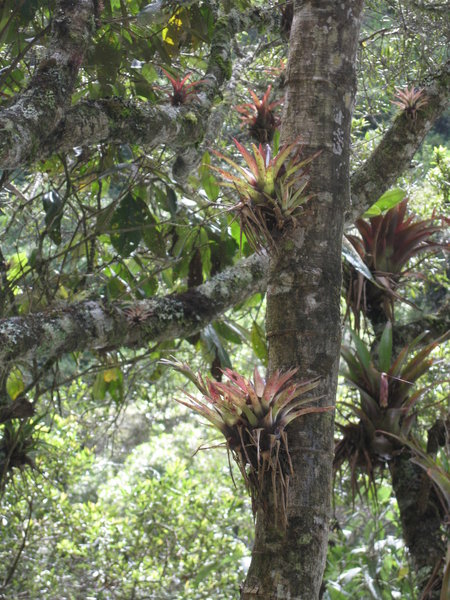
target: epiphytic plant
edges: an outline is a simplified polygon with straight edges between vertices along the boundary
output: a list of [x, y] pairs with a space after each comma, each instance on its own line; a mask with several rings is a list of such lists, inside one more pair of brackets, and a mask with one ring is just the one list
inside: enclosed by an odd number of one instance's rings
[[443, 337], [414, 352], [426, 333], [420, 335], [408, 345], [403, 348], [394, 360], [393, 356], [392, 327], [388, 321], [377, 348], [377, 360], [375, 361], [370, 350], [359, 336], [352, 332], [353, 348], [342, 344], [341, 353], [346, 365], [340, 372], [349, 384], [359, 391], [359, 405], [345, 404], [358, 419], [358, 423], [351, 421], [346, 425], [338, 425], [342, 435], [335, 448], [335, 469], [339, 469], [346, 460], [350, 466], [353, 491], [357, 490], [357, 479], [356, 472], [358, 468], [366, 472], [370, 482], [374, 484], [374, 471], [376, 467], [381, 467], [397, 453], [401, 450], [402, 446], [392, 435], [407, 438], [416, 418], [414, 407], [430, 387], [416, 388], [416, 383], [420, 377], [426, 373], [435, 362], [430, 354], [443, 340]]
[[396, 89], [395, 97], [399, 100], [395, 101], [391, 102], [400, 107], [408, 117], [414, 120], [417, 118], [417, 112], [425, 107], [428, 102], [424, 90], [411, 87], [412, 88]]
[[272, 157], [270, 147], [266, 145], [252, 145], [252, 154], [235, 139], [235, 145], [246, 162], [248, 169], [242, 167], [228, 157], [216, 151], [213, 152], [239, 172], [240, 177], [230, 173], [222, 168], [210, 167], [219, 172], [225, 180], [222, 184], [237, 191], [240, 200], [231, 206], [231, 210], [239, 219], [241, 228], [250, 244], [256, 250], [267, 248], [276, 251], [277, 247], [274, 238], [288, 224], [295, 224], [303, 206], [311, 197], [305, 194], [305, 189], [308, 183], [306, 168], [317, 154], [300, 161], [300, 150], [298, 141], [284, 145], [276, 155]]
[[304, 395], [318, 386], [318, 380], [295, 382], [296, 369], [283, 372], [276, 371], [265, 381], [255, 367], [252, 381], [229, 369], [222, 371], [228, 381], [218, 382], [195, 374], [187, 364], [173, 361], [163, 361], [188, 377], [195, 385], [202, 395], [200, 399], [186, 392], [188, 399], [178, 401], [207, 419], [225, 438], [227, 447], [237, 464], [252, 498], [253, 511], [261, 507], [267, 510], [267, 500], [263, 490], [267, 485], [271, 486], [276, 521], [281, 515], [281, 525], [285, 525], [289, 483], [293, 470], [289, 452], [286, 426], [295, 419], [310, 413], [318, 413], [332, 410], [332, 407], [303, 406], [315, 400]]
[[192, 100], [192, 97], [196, 94], [195, 87], [203, 82], [203, 80], [199, 80], [194, 82], [188, 83], [187, 82], [193, 74], [189, 73], [181, 79], [174, 77], [161, 67], [161, 69], [172, 84], [172, 93], [167, 92], [170, 102], [173, 106], [179, 106], [187, 103]]
[[274, 113], [274, 109], [284, 101], [278, 100], [273, 102], [269, 102], [271, 90], [271, 85], [269, 85], [261, 100], [251, 89], [249, 92], [254, 102], [244, 103], [234, 107], [241, 115], [242, 126], [248, 126], [250, 134], [256, 141], [262, 144], [271, 142], [275, 132], [280, 124], [280, 119]]
[[355, 225], [360, 235], [348, 235], [347, 238], [354, 247], [373, 276], [373, 282], [365, 279], [363, 275], [352, 268], [348, 269], [345, 274], [345, 282], [347, 290], [347, 304], [354, 313], [358, 323], [361, 310], [376, 322], [382, 322], [388, 319], [393, 321], [393, 300], [399, 297], [397, 290], [400, 285], [410, 273], [408, 266], [409, 261], [420, 253], [429, 253], [443, 246], [431, 238], [443, 228], [432, 219], [418, 221], [413, 214], [408, 216], [406, 211], [408, 199], [402, 201], [383, 215], [378, 215], [367, 220], [358, 219]]
[[0, 493], [2, 492], [7, 481], [12, 475], [14, 469], [23, 469], [27, 467], [35, 468], [34, 456], [37, 450], [46, 445], [35, 435], [39, 432], [41, 417], [31, 419], [14, 419], [7, 421], [1, 425], [0, 450]]

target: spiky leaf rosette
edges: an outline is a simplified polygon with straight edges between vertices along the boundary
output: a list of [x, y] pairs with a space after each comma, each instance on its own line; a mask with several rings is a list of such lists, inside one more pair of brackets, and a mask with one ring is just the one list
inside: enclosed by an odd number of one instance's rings
[[393, 319], [393, 303], [395, 299], [403, 299], [396, 291], [411, 273], [408, 264], [418, 254], [431, 253], [444, 246], [431, 238], [435, 234], [443, 230], [442, 226], [438, 225], [434, 219], [416, 220], [414, 215], [407, 215], [408, 198], [405, 199], [383, 215], [376, 216], [367, 220], [358, 219], [355, 224], [360, 236], [348, 234], [347, 238], [354, 247], [373, 276], [374, 283], [364, 278], [361, 273], [350, 267], [346, 269], [344, 280], [348, 305], [355, 315], [358, 329], [359, 323], [359, 315], [362, 310], [375, 324]]
[[382, 466], [403, 448], [393, 436], [407, 438], [416, 418], [414, 410], [416, 404], [432, 386], [416, 388], [416, 383], [430, 368], [436, 361], [429, 355], [445, 338], [440, 338], [415, 352], [416, 348], [427, 332], [420, 335], [400, 351], [397, 357], [393, 359], [392, 328], [388, 322], [381, 337], [377, 350], [378, 359], [375, 361], [370, 350], [358, 335], [352, 331], [353, 347], [343, 344], [341, 350], [341, 354], [347, 366], [341, 368], [341, 373], [349, 384], [359, 391], [359, 405], [344, 404], [358, 420], [343, 426], [338, 424], [343, 437], [336, 443], [334, 466], [337, 471], [346, 461], [350, 465], [353, 491], [357, 490], [357, 471], [361, 468], [369, 477], [369, 481], [374, 484], [374, 469]]
[[36, 434], [40, 433], [39, 432], [41, 417], [33, 419], [12, 419], [2, 424], [0, 428], [1, 432], [0, 439], [0, 490], [5, 483], [7, 477], [11, 476], [12, 472], [15, 468], [22, 469], [28, 466], [35, 469], [34, 455], [37, 449], [46, 446], [45, 442], [41, 441]]
[[195, 374], [187, 364], [164, 360], [163, 363], [171, 366], [189, 378], [201, 393], [201, 399], [185, 392], [189, 400], [177, 400], [182, 404], [204, 417], [225, 437], [227, 449], [232, 455], [237, 464], [252, 498], [252, 503], [254, 512], [260, 506], [267, 510], [267, 504], [263, 490], [269, 482], [272, 490], [272, 496], [275, 513], [279, 510], [284, 524], [286, 517], [289, 481], [293, 471], [289, 453], [286, 426], [295, 419], [310, 413], [317, 413], [333, 410], [332, 407], [304, 406], [312, 401], [311, 397], [305, 397], [306, 393], [314, 389], [318, 384], [318, 379], [300, 382], [293, 380], [298, 370], [294, 369], [284, 372], [276, 371], [266, 381], [255, 367], [252, 381], [229, 369], [223, 371], [227, 381], [219, 382]]
[[161, 66], [161, 69], [172, 85], [172, 93], [167, 93], [169, 97], [170, 103], [174, 106], [180, 106], [187, 103], [192, 100], [192, 97], [196, 95], [195, 87], [203, 82], [205, 80], [200, 80], [193, 82], [187, 83], [193, 73], [188, 73], [181, 79], [174, 77], [163, 68]]
[[214, 166], [209, 167], [219, 173], [224, 179], [220, 185], [231, 188], [237, 192], [240, 200], [229, 209], [239, 218], [241, 228], [250, 244], [257, 251], [265, 247], [276, 252], [277, 246], [274, 237], [289, 224], [295, 224], [303, 206], [311, 197], [305, 194], [305, 189], [308, 183], [307, 167], [319, 153], [300, 161], [301, 148], [298, 140], [283, 146], [276, 155], [272, 156], [270, 147], [266, 144], [257, 146], [253, 144], [251, 153], [234, 138], [234, 142], [248, 168], [242, 167], [228, 157], [216, 151], [212, 151], [237, 171], [239, 176]]
[[428, 103], [424, 90], [411, 87], [412, 88], [398, 89], [397, 88], [395, 96], [397, 100], [391, 102], [400, 107], [408, 117], [414, 120], [416, 119], [418, 111], [423, 109]]
[[253, 101], [235, 106], [236, 111], [241, 114], [241, 127], [247, 126], [250, 134], [258, 143], [264, 144], [272, 141], [275, 132], [279, 126], [281, 121], [274, 113], [274, 109], [283, 102], [280, 100], [269, 102], [272, 87], [270, 84], [260, 100], [252, 90], [249, 91]]

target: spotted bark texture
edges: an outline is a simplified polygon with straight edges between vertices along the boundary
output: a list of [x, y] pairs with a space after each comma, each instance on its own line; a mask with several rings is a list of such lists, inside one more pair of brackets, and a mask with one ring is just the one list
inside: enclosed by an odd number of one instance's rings
[[[127, 305], [89, 301], [53, 308], [45, 312], [0, 320], [0, 372], [8, 367], [9, 363], [18, 360], [36, 360], [41, 363], [58, 358], [69, 352], [97, 349], [110, 349], [122, 347], [143, 347], [149, 343], [189, 336], [204, 328], [207, 324], [216, 319], [228, 309], [266, 287], [267, 260], [255, 256], [241, 261], [237, 266], [225, 270], [207, 282], [184, 293], [152, 298]], [[137, 312], [142, 318], [133, 317]]]
[[[347, 0], [339, 3], [314, 0], [295, 3], [288, 62], [286, 107], [283, 122], [283, 138], [287, 141], [302, 135], [305, 157], [321, 150], [320, 156], [312, 163], [309, 191], [315, 195], [305, 210], [302, 223], [284, 235], [279, 243], [280, 251], [271, 257], [269, 271], [266, 326], [269, 348], [269, 371], [298, 367], [298, 379], [320, 377], [316, 403], [322, 406], [334, 406], [341, 333], [340, 313], [341, 263], [341, 246], [345, 211], [349, 203], [350, 188], [349, 171], [350, 128], [356, 88], [355, 61], [362, 6], [362, 0]], [[318, 597], [325, 565], [330, 507], [333, 448], [333, 417], [329, 412], [297, 419], [288, 428], [289, 446], [295, 473], [290, 486], [287, 527], [285, 531], [275, 527], [271, 510], [257, 513], [256, 536], [250, 569], [241, 596], [243, 600], [314, 600]]]
[[58, 126], [70, 104], [76, 82], [79, 68], [83, 61], [85, 52], [89, 46], [94, 29], [94, 0], [58, 0], [53, 14], [50, 43], [44, 58], [40, 63], [24, 92], [17, 97], [12, 105], [0, 111], [0, 169], [13, 169], [20, 165], [28, 164], [40, 155], [43, 139]]

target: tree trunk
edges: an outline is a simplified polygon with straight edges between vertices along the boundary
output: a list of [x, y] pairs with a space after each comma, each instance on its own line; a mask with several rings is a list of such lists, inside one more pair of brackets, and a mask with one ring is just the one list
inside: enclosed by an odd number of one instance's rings
[[442, 530], [441, 506], [428, 476], [421, 467], [410, 462], [410, 453], [406, 451], [391, 460], [390, 467], [393, 488], [399, 508], [402, 526], [403, 537], [409, 550], [416, 575], [418, 588], [423, 593], [426, 600], [439, 600], [442, 582], [442, 568], [445, 561], [446, 550]]
[[[269, 348], [269, 371], [298, 367], [298, 379], [320, 377], [320, 406], [334, 405], [340, 344], [341, 243], [345, 212], [349, 199], [349, 156], [351, 119], [355, 93], [355, 61], [362, 6], [362, 0], [347, 0], [338, 3], [314, 0], [295, 3], [291, 33], [287, 80], [286, 110], [283, 121], [283, 138], [289, 142], [301, 134], [306, 157], [320, 149], [321, 153], [312, 164], [309, 191], [315, 195], [305, 210], [301, 224], [284, 234], [279, 242], [279, 252], [270, 259], [266, 325]], [[289, 491], [288, 524], [285, 530], [274, 523], [273, 510], [258, 510], [255, 542], [250, 569], [242, 593], [243, 600], [266, 599], [314, 600], [318, 598], [326, 558], [333, 454], [333, 419], [329, 412], [300, 418], [288, 428], [289, 447], [295, 473]]]

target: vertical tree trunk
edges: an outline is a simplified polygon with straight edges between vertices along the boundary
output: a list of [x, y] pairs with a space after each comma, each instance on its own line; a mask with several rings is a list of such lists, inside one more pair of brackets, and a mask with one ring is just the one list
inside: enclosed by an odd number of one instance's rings
[[390, 462], [389, 466], [392, 478], [392, 485], [399, 508], [402, 526], [403, 537], [411, 555], [414, 570], [416, 574], [418, 587], [426, 600], [438, 600], [441, 596], [442, 574], [446, 551], [443, 534], [441, 506], [432, 486], [431, 481], [423, 469], [411, 462], [409, 452], [405, 451]]
[[[306, 0], [295, 2], [288, 63], [286, 108], [283, 123], [283, 139], [290, 142], [301, 134], [306, 157], [321, 149], [322, 154], [312, 163], [310, 189], [314, 197], [305, 210], [301, 224], [284, 234], [279, 243], [279, 253], [270, 258], [266, 327], [269, 346], [269, 371], [298, 367], [298, 379], [321, 377], [319, 389], [320, 405], [334, 405], [340, 344], [341, 243], [345, 210], [349, 201], [349, 156], [351, 119], [356, 86], [355, 61], [363, 0]], [[333, 452], [333, 418], [329, 412], [318, 415], [309, 415], [293, 422], [288, 431], [290, 451], [295, 473], [290, 484], [287, 530], [275, 526], [272, 512], [258, 509], [256, 525], [256, 536], [251, 565], [241, 596], [243, 600], [270, 599], [313, 600], [318, 598], [326, 558]]]

